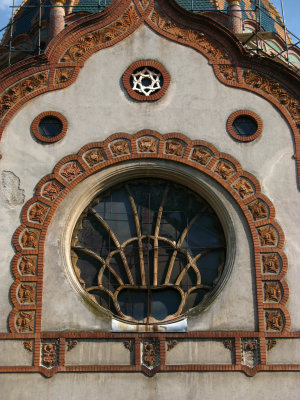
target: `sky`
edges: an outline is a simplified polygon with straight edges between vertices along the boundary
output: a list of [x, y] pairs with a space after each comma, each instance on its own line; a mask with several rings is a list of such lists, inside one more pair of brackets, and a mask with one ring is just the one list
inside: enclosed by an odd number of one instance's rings
[[[287, 28], [290, 31], [300, 39], [300, 0], [282, 0], [284, 7], [285, 20]], [[0, 30], [8, 24], [11, 14], [11, 8], [8, 6], [12, 5], [13, 0], [0, 0]], [[273, 3], [282, 16], [281, 7], [281, 0], [272, 0]], [[21, 0], [15, 0], [15, 4], [18, 5], [23, 1]], [[292, 37], [293, 43], [297, 42], [296, 38]], [[0, 31], [0, 38], [1, 38], [4, 31]]]

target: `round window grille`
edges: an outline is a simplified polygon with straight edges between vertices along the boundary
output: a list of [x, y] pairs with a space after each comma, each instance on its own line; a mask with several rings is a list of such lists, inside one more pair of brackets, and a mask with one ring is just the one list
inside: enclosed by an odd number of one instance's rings
[[132, 90], [145, 96], [148, 96], [158, 91], [162, 88], [163, 84], [163, 79], [162, 75], [159, 71], [154, 68], [147, 67], [143, 67], [134, 71], [131, 76], [130, 81], [131, 86]]
[[168, 88], [170, 81], [170, 76], [164, 67], [158, 62], [150, 60], [134, 62], [124, 73], [122, 78], [124, 87], [131, 98], [141, 101], [155, 101], [162, 97]]
[[38, 126], [38, 130], [41, 135], [46, 138], [54, 138], [59, 135], [62, 131], [63, 127], [63, 125], [60, 119], [54, 116], [47, 116], [43, 118], [39, 122]]
[[240, 116], [236, 118], [233, 122], [233, 128], [236, 134], [242, 137], [248, 137], [253, 135], [256, 133], [258, 126], [256, 120], [249, 116], [245, 115], [246, 116]]
[[258, 115], [251, 111], [245, 110], [240, 110], [235, 112], [230, 115], [227, 121], [227, 129], [229, 133], [235, 140], [243, 142], [249, 142], [255, 140], [262, 132], [263, 124], [261, 119]]
[[189, 310], [203, 302], [213, 291], [221, 277], [224, 267], [226, 252], [225, 236], [220, 222], [215, 212], [206, 200], [183, 186], [165, 180], [151, 179], [136, 179], [118, 185], [105, 192], [98, 195], [84, 211], [77, 222], [73, 233], [71, 249], [73, 267], [77, 278], [89, 297], [98, 305], [110, 311], [114, 316], [127, 322], [147, 324], [169, 322], [181, 317]]
[[61, 114], [57, 112], [51, 111], [47, 111], [38, 115], [34, 120], [32, 124], [32, 132], [36, 139], [41, 142], [48, 143], [53, 143], [58, 141], [62, 139], [65, 135], [67, 131], [68, 125], [66, 118]]

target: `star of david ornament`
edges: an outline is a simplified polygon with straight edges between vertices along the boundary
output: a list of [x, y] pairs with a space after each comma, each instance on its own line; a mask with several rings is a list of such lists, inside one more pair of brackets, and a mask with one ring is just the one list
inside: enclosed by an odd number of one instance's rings
[[133, 78], [132, 87], [133, 90], [146, 96], [148, 96], [157, 91], [161, 89], [161, 73], [157, 71], [157, 72], [154, 71], [146, 67], [132, 74], [132, 80]]

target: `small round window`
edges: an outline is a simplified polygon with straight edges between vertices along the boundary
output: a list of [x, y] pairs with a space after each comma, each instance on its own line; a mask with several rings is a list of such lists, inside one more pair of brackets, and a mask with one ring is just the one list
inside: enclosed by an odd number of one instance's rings
[[250, 111], [244, 110], [240, 110], [230, 115], [227, 122], [227, 129], [230, 135], [236, 140], [244, 142], [251, 141], [257, 138], [261, 134], [262, 130], [262, 122], [260, 118], [254, 113]]
[[66, 134], [67, 128], [67, 121], [65, 117], [61, 114], [57, 112], [44, 112], [35, 118], [32, 124], [32, 130], [34, 135], [38, 140], [42, 142], [51, 143], [59, 141]]
[[118, 185], [97, 196], [80, 216], [73, 233], [71, 249], [73, 268], [80, 284], [89, 297], [98, 305], [108, 310], [116, 317], [128, 322], [148, 324], [163, 323], [176, 320], [211, 296], [223, 273], [226, 254], [226, 247], [224, 231], [215, 212], [206, 200], [185, 187], [169, 181], [156, 179], [136, 179]]
[[56, 117], [52, 116], [47, 116], [43, 118], [39, 122], [38, 126], [38, 130], [41, 135], [46, 138], [54, 138], [58, 136], [62, 131], [63, 127], [63, 125], [60, 119]]
[[162, 97], [168, 88], [170, 81], [170, 75], [160, 63], [152, 60], [141, 60], [130, 65], [124, 73], [122, 79], [124, 87], [131, 98], [141, 101], [156, 101]]
[[233, 128], [236, 134], [242, 137], [248, 137], [254, 135], [256, 132], [258, 127], [257, 123], [252, 117], [246, 116], [240, 116], [236, 118], [235, 119], [233, 123]]

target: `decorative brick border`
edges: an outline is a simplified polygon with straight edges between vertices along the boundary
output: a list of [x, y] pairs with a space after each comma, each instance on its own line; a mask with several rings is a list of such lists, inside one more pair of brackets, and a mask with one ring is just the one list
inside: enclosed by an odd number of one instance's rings
[[[0, 333], [0, 340], [25, 340], [27, 348], [31, 348], [34, 353], [34, 362], [32, 367], [0, 367], [0, 372], [39, 372], [49, 377], [58, 372], [135, 372], [139, 371], [151, 376], [160, 371], [242, 371], [251, 376], [260, 371], [300, 371], [300, 365], [268, 365], [266, 356], [270, 340], [289, 338], [300, 338], [300, 332], [290, 332], [290, 316], [285, 306], [288, 298], [288, 287], [284, 277], [287, 271], [287, 260], [283, 251], [284, 237], [282, 230], [275, 220], [275, 209], [269, 199], [260, 192], [260, 185], [256, 178], [243, 170], [237, 160], [227, 154], [221, 153], [212, 145], [200, 140], [192, 141], [180, 133], [171, 133], [163, 135], [151, 130], [144, 130], [132, 135], [118, 132], [102, 142], [94, 142], [82, 147], [78, 153], [64, 157], [54, 168], [53, 173], [46, 176], [38, 183], [34, 197], [25, 204], [22, 211], [22, 224], [16, 231], [13, 238], [16, 253], [12, 262], [12, 270], [15, 280], [11, 288], [11, 300], [14, 307], [9, 317], [9, 328], [12, 333], [4, 334]], [[107, 167], [131, 160], [166, 160], [188, 166], [209, 176], [222, 186], [239, 206], [247, 222], [251, 234], [254, 256], [255, 281], [258, 324], [258, 331], [225, 332], [147, 333], [62, 332], [42, 332], [41, 326], [44, 246], [48, 227], [57, 208], [66, 195], [78, 184], [88, 177]], [[89, 339], [99, 340], [104, 339], [112, 340], [121, 339], [133, 341], [134, 365], [111, 365], [71, 366], [65, 365], [66, 344], [68, 340]], [[225, 340], [233, 356], [233, 363], [226, 365], [166, 365], [166, 345], [170, 340], [191, 339]], [[159, 365], [149, 369], [141, 361], [141, 346], [144, 338], [157, 338], [160, 351]], [[252, 368], [242, 363], [242, 348], [246, 340], [257, 342], [256, 351], [259, 356], [260, 363]], [[22, 297], [24, 286], [20, 289], [21, 285], [27, 285], [34, 288], [33, 300], [29, 302]], [[28, 340], [35, 340], [28, 346]], [[48, 364], [45, 365], [44, 352]]]
[[[263, 128], [263, 123], [260, 117], [255, 113], [249, 110], [238, 110], [230, 115], [228, 119], [226, 124], [228, 133], [236, 140], [242, 142], [250, 142], [254, 140], [260, 136], [262, 132]], [[233, 124], [236, 118], [242, 116], [248, 116], [255, 120], [257, 124], [257, 129], [255, 133], [249, 136], [243, 136], [236, 134], [236, 133], [233, 127]]]
[[[67, 120], [61, 113], [53, 111], [47, 111], [40, 114], [36, 117], [35, 118], [32, 123], [32, 132], [36, 139], [42, 142], [47, 143], [53, 143], [57, 142], [63, 138], [66, 134], [68, 128], [68, 124]], [[57, 136], [49, 138], [43, 136], [39, 133], [39, 129], [38, 129], [40, 121], [44, 118], [50, 116], [58, 118], [62, 124], [62, 128], [61, 132]]]
[[[285, 305], [288, 295], [287, 283], [283, 280], [287, 267], [287, 261], [282, 251], [284, 236], [280, 227], [274, 219], [275, 215], [274, 207], [268, 198], [260, 193], [260, 185], [252, 175], [243, 171], [239, 163], [231, 156], [218, 152], [215, 147], [204, 141], [191, 141], [182, 134], [176, 133], [161, 135], [156, 132], [145, 130], [132, 136], [125, 133], [114, 134], [103, 142], [96, 142], [85, 146], [76, 154], [65, 157], [55, 166], [53, 173], [43, 178], [37, 186], [35, 196], [27, 202], [22, 211], [22, 224], [14, 235], [13, 242], [17, 252], [13, 262], [13, 272], [16, 280], [11, 289], [12, 302], [15, 306], [9, 318], [10, 331], [18, 333], [40, 331], [41, 322], [40, 318], [44, 243], [48, 226], [56, 209], [66, 194], [80, 182], [101, 169], [126, 160], [143, 159], [165, 159], [190, 166], [205, 173], [224, 187], [238, 204], [245, 216], [251, 232], [255, 256], [256, 280], [259, 332], [278, 330], [287, 332], [291, 324]], [[36, 303], [28, 305], [21, 303], [18, 288], [22, 282], [36, 282]], [[267, 301], [262, 291], [267, 287], [263, 282], [278, 282], [278, 301]], [[268, 314], [269, 317], [283, 317], [279, 327], [270, 328], [265, 313], [271, 308], [277, 315]], [[34, 264], [34, 270], [31, 274], [23, 272]], [[29, 316], [22, 314], [20, 319], [20, 312], [30, 312]], [[35, 329], [33, 321], [26, 321], [35, 318]]]
[[[170, 83], [170, 76], [168, 72], [161, 63], [154, 60], [140, 60], [133, 63], [127, 68], [122, 77], [122, 81], [125, 89], [130, 97], [136, 100], [141, 101], [156, 101], [160, 99], [164, 95], [168, 88]], [[163, 81], [162, 88], [156, 92], [148, 96], [142, 95], [133, 90], [130, 83], [130, 79], [134, 71], [143, 67], [150, 67], [154, 68], [160, 72], [162, 76]]]

